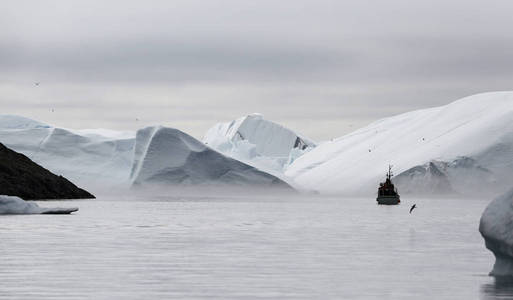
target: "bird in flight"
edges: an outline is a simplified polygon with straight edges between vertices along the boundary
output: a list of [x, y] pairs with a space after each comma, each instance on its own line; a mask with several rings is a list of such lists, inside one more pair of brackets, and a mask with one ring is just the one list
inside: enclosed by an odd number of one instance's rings
[[35, 82], [35, 85], [38, 86], [40, 85], [40, 82]]
[[410, 215], [415, 208], [416, 208], [416, 204], [413, 204], [409, 211]]

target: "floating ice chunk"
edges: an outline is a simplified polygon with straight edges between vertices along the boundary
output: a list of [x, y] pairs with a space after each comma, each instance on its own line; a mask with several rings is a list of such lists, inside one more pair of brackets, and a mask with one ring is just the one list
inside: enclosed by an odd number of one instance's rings
[[490, 275], [499, 276], [513, 276], [513, 189], [492, 201], [486, 208], [481, 217], [480, 222], [479, 230], [485, 241], [486, 247], [496, 256], [496, 261]]
[[78, 211], [78, 208], [44, 208], [40, 207], [35, 203], [26, 201], [18, 197], [12, 196], [8, 196], [0, 195], [0, 215], [13, 214], [69, 214], [73, 212]]

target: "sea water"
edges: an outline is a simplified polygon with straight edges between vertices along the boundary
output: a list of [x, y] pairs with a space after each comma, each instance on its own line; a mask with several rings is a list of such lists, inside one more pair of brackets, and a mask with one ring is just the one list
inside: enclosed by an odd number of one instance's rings
[[[194, 196], [174, 197], [132, 196], [99, 196], [96, 200], [38, 202], [39, 206], [77, 206], [81, 210], [71, 215], [22, 215], [0, 216], [0, 299], [180, 299], [185, 298], [256, 299], [490, 299], [513, 296], [512, 284], [488, 276], [495, 259], [486, 248], [478, 231], [479, 217], [489, 201], [470, 199], [409, 199], [403, 196], [403, 202], [396, 206], [376, 206], [375, 199], [310, 196]], [[415, 202], [418, 206], [410, 215], [409, 208]]]

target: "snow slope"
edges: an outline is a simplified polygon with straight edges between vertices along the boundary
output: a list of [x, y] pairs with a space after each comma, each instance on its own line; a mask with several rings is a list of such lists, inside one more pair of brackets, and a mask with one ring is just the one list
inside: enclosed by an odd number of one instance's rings
[[134, 185], [139, 185], [151, 183], [162, 184], [218, 184], [280, 186], [289, 187], [286, 183], [275, 177], [243, 163], [223, 155], [183, 132], [176, 129], [157, 126], [155, 127], [148, 127], [137, 131], [131, 178]]
[[18, 197], [10, 196], [0, 195], [0, 215], [13, 214], [68, 214], [72, 212], [78, 211], [78, 208], [43, 208], [39, 207], [36, 203], [28, 202]]
[[489, 275], [500, 276], [513, 276], [513, 189], [492, 201], [487, 207], [483, 213], [480, 222], [479, 230], [485, 240], [485, 244], [488, 249], [494, 253], [496, 260], [492, 271]]
[[0, 128], [1, 130], [6, 129], [19, 129], [40, 128], [50, 128], [51, 126], [25, 117], [13, 115], [0, 115]]
[[[409, 177], [412, 181], [421, 178], [422, 184], [436, 186], [436, 182], [429, 183], [430, 178], [441, 180], [435, 176], [426, 176], [420, 169], [426, 170], [431, 161], [451, 167], [446, 171], [456, 175], [448, 176], [448, 183], [451, 189], [464, 194], [478, 188], [481, 192], [498, 193], [507, 189], [513, 176], [513, 92], [495, 92], [476, 95], [464, 98], [444, 106], [414, 111], [380, 120], [349, 134], [329, 142], [324, 143], [300, 157], [290, 165], [285, 174], [293, 178], [300, 187], [327, 193], [366, 194], [375, 192], [379, 181], [384, 179], [388, 164], [392, 164], [395, 174], [403, 174], [402, 186], [407, 186], [411, 183], [405, 177]], [[475, 176], [482, 176], [486, 173], [486, 184], [472, 188]], [[473, 163], [473, 168], [466, 164], [457, 161], [462, 158]], [[417, 168], [417, 176], [412, 168]]]
[[[128, 182], [135, 140], [129, 133], [117, 133], [113, 131], [99, 130], [90, 130], [82, 131], [57, 128], [19, 116], [0, 115], [0, 142], [8, 147], [29, 157], [30, 159], [58, 175], [62, 175], [78, 185], [94, 190], [93, 187], [123, 184]], [[105, 135], [106, 131], [110, 135]]]
[[219, 123], [208, 130], [203, 140], [204, 143], [226, 155], [261, 169], [275, 173], [282, 173], [284, 168], [298, 157], [307, 152], [315, 147], [315, 143], [308, 139], [299, 135], [293, 131], [278, 124], [264, 119], [262, 115], [258, 114], [251, 114], [227, 123]]

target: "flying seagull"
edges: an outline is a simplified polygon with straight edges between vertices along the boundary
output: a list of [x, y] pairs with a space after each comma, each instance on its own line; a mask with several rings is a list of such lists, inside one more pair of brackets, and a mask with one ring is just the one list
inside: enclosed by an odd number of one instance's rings
[[39, 86], [40, 82], [35, 82], [35, 85], [38, 86]]
[[409, 211], [410, 215], [415, 208], [416, 208], [416, 204], [413, 204]]

